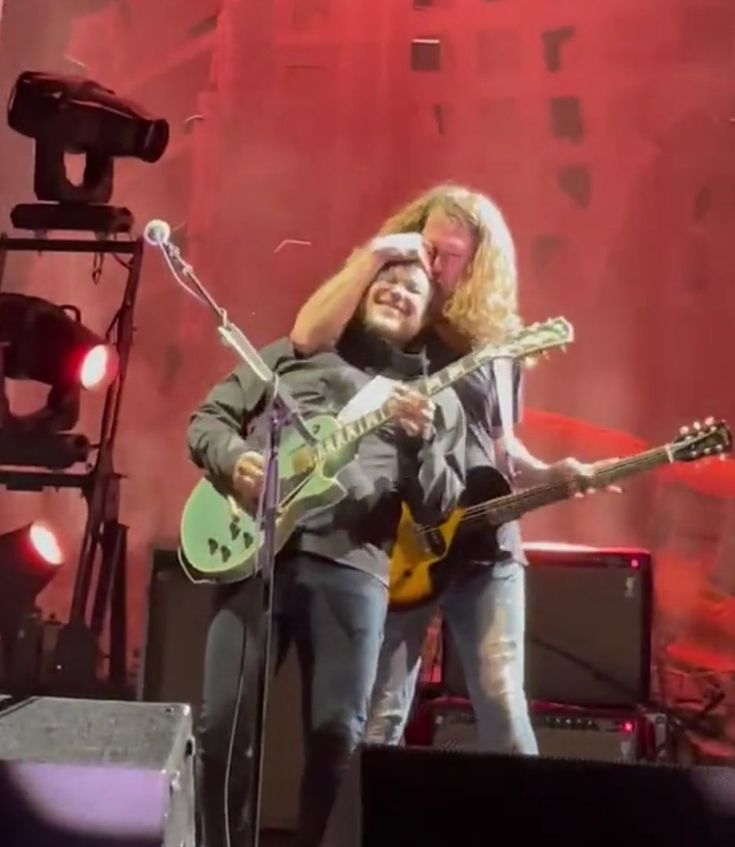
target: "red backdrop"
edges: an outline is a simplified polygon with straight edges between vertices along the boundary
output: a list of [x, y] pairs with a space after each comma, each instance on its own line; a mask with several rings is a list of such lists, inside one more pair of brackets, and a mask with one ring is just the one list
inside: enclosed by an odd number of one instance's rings
[[[711, 415], [735, 421], [735, 393], [728, 375], [734, 307], [730, 290], [735, 212], [735, 7], [730, 0], [556, 0], [438, 0], [422, 3], [409, 0], [282, 0], [260, 5], [238, 0], [87, 2], [86, 15], [53, 24], [60, 36], [33, 60], [55, 69], [76, 67], [172, 121], [172, 145], [159, 164], [119, 163], [114, 201], [133, 208], [140, 228], [150, 216], [169, 219], [190, 261], [254, 342], [263, 344], [287, 330], [300, 302], [391, 210], [431, 183], [450, 178], [486, 190], [501, 203], [515, 234], [520, 255], [522, 309], [527, 321], [563, 314], [575, 324], [577, 340], [566, 355], [555, 354], [529, 374], [524, 436], [542, 457], [622, 455], [674, 437], [680, 425]], [[691, 681], [702, 664], [725, 686], [735, 663], [735, 564], [733, 560], [735, 471], [731, 462], [674, 468], [629, 482], [623, 497], [602, 494], [528, 516], [525, 538], [615, 545], [644, 544], [654, 550], [658, 625], [672, 651], [698, 651], [686, 659]], [[233, 361], [218, 341], [210, 315], [174, 286], [157, 254], [147, 255], [138, 309], [138, 328], [117, 461], [124, 474], [124, 509], [133, 540], [131, 599], [133, 633], [140, 634], [151, 545], [175, 543], [179, 510], [197, 475], [184, 454], [184, 431], [190, 408]], [[61, 276], [43, 261], [33, 265], [30, 284], [70, 295], [101, 321], [109, 302], [88, 282], [89, 266], [74, 259]], [[68, 584], [61, 580], [47, 591], [46, 604], [63, 614]], [[4, 497], [8, 519], [39, 505]], [[735, 708], [730, 692], [722, 712], [722, 744], [735, 738], [725, 710]], [[30, 199], [30, 175], [15, 180], [13, 202]], [[80, 516], [76, 504], [59, 505], [47, 494], [43, 508]], [[4, 130], [3, 151], [23, 147]]]

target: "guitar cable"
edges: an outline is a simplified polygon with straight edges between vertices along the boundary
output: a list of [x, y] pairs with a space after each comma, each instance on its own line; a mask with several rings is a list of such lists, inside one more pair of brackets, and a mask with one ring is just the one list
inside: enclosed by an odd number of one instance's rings
[[[238, 676], [238, 684], [234, 707], [227, 754], [224, 781], [224, 822], [225, 840], [227, 847], [232, 847], [230, 828], [229, 792], [233, 757], [235, 743], [242, 705], [249, 633], [247, 624], [243, 621], [243, 632], [241, 646], [240, 666]], [[246, 752], [250, 774], [247, 787], [248, 797], [246, 801], [246, 816], [251, 819], [251, 830], [254, 821], [252, 809], [247, 807], [251, 803], [253, 788], [252, 772], [255, 764], [252, 759], [253, 738], [250, 738]], [[261, 492], [256, 515], [256, 526], [261, 527], [265, 508], [265, 486]], [[249, 835], [253, 844], [257, 843], [258, 834], [251, 831]], [[253, 714], [253, 724], [256, 718]]]

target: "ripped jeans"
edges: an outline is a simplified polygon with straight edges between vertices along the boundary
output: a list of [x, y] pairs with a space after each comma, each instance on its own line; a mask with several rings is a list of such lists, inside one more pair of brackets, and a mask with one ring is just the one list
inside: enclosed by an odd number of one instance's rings
[[474, 565], [449, 583], [436, 603], [409, 611], [389, 612], [387, 620], [365, 740], [373, 743], [400, 744], [415, 692], [420, 666], [421, 651], [428, 626], [438, 606], [449, 629], [463, 669], [478, 728], [478, 741], [481, 749], [491, 752], [538, 755], [538, 746], [530, 719], [524, 684], [525, 591], [525, 566], [514, 560], [489, 566]]

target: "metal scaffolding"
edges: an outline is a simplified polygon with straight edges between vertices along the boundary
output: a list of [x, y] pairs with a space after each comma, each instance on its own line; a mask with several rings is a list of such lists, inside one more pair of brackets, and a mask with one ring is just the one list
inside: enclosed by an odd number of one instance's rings
[[[25, 469], [0, 464], [0, 484], [10, 491], [40, 491], [48, 489], [79, 489], [87, 503], [87, 515], [67, 621], [63, 621], [54, 650], [50, 687], [54, 693], [72, 695], [98, 689], [108, 684], [113, 696], [121, 696], [127, 686], [126, 575], [127, 527], [120, 522], [120, 475], [114, 467], [114, 448], [134, 329], [134, 311], [140, 278], [144, 246], [143, 240], [83, 239], [36, 237], [30, 238], [9, 237], [3, 233], [0, 237], [0, 291], [2, 287], [8, 253], [73, 253], [131, 257], [124, 263], [127, 275], [122, 299], [110, 329], [114, 331], [114, 343], [119, 359], [118, 373], [107, 389], [93, 461], [88, 462], [85, 471]], [[106, 679], [100, 679], [97, 671], [102, 647], [101, 642], [109, 614], [109, 658]]]

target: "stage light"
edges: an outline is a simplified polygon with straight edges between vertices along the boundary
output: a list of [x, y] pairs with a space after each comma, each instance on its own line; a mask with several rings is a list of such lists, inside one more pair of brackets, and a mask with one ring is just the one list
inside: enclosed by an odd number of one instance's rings
[[54, 530], [45, 522], [35, 521], [27, 525], [0, 536], [0, 627], [13, 627], [33, 609], [35, 599], [57, 573], [65, 558], [59, 538]]
[[58, 305], [39, 297], [14, 293], [0, 293], [0, 341], [8, 345], [5, 355], [5, 375], [10, 378], [35, 380], [49, 385], [63, 387], [80, 385], [86, 388], [99, 388], [113, 380], [118, 370], [115, 349], [81, 323], [78, 308], [67, 305]]
[[108, 382], [109, 378], [116, 372], [116, 366], [113, 362], [113, 352], [108, 345], [98, 344], [93, 347], [84, 355], [79, 373], [79, 377], [82, 387], [88, 390], [93, 390]]
[[[35, 140], [35, 166], [34, 189], [39, 200], [73, 204], [106, 204], [112, 195], [114, 157], [132, 157], [155, 163], [167, 149], [169, 138], [169, 126], [166, 120], [154, 118], [136, 103], [122, 98], [95, 81], [73, 76], [63, 76], [27, 70], [17, 78], [9, 99], [7, 121], [12, 129]], [[75, 185], [67, 177], [65, 153], [85, 154], [84, 175], [81, 184]]]
[[11, 415], [11, 426], [58, 431], [72, 428], [78, 419], [80, 389], [96, 390], [106, 386], [116, 377], [118, 365], [116, 349], [81, 323], [78, 310], [70, 306], [60, 306], [40, 298], [22, 294], [0, 292], [0, 342], [3, 346], [3, 376], [12, 379], [37, 381], [51, 386], [45, 408], [20, 418]]

